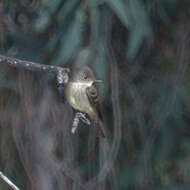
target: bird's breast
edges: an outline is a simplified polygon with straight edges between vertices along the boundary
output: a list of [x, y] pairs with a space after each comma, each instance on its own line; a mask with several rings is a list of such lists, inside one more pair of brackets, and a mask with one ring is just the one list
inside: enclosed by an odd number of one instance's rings
[[67, 85], [66, 94], [68, 100], [72, 107], [77, 110], [88, 113], [93, 111], [87, 96], [86, 92], [86, 88], [90, 86], [88, 85], [90, 84], [86, 83], [73, 82]]

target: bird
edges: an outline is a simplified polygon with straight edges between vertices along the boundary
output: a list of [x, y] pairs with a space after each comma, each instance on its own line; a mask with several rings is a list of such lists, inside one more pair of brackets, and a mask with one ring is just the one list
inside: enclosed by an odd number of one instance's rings
[[71, 73], [69, 80], [67, 84], [65, 84], [64, 91], [66, 99], [75, 111], [76, 110], [85, 113], [88, 115], [95, 128], [97, 135], [103, 138], [105, 137], [105, 135], [103, 129], [101, 128], [103, 121], [102, 112], [101, 114], [99, 99], [98, 90], [96, 86], [96, 82], [101, 82], [101, 80], [96, 80], [95, 76], [92, 69], [88, 66], [87, 65], [74, 69]]

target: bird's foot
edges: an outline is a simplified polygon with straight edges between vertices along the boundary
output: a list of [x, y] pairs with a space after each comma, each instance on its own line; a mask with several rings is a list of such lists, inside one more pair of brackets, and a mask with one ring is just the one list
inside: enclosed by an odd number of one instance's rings
[[77, 112], [75, 115], [72, 126], [71, 132], [74, 134], [75, 133], [77, 128], [78, 128], [79, 122], [79, 120], [81, 120], [88, 125], [92, 124], [91, 123], [90, 121], [86, 116], [86, 114], [81, 112]]

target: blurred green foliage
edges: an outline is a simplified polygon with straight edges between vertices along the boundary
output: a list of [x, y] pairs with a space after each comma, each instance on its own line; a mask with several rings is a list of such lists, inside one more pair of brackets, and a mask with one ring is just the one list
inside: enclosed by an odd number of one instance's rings
[[[102, 180], [98, 187], [87, 183], [92, 177], [96, 176], [101, 168], [101, 164], [106, 158], [105, 150], [109, 153], [100, 141], [96, 139], [92, 128], [81, 127], [76, 135], [70, 136], [71, 109], [66, 105], [61, 105], [57, 92], [54, 78], [49, 78], [43, 73], [36, 73], [10, 68], [4, 64], [0, 69], [0, 169], [22, 189], [85, 189], [81, 186], [87, 182], [86, 189], [108, 189], [131, 190], [135, 189], [178, 190], [190, 188], [190, 134], [189, 130], [190, 118], [190, 99], [189, 54], [190, 46], [189, 42], [190, 34], [189, 18], [190, 0], [95, 0], [1, 0], [0, 5], [0, 54], [45, 64], [59, 65], [71, 68], [85, 64], [89, 64], [94, 70], [98, 79], [104, 80], [104, 85], [100, 86], [100, 93], [106, 126], [111, 139], [118, 135], [116, 129], [120, 130], [119, 125], [113, 125], [116, 118], [113, 113], [114, 101], [114, 92], [118, 90], [120, 106], [122, 139], [118, 136], [119, 150], [108, 155], [117, 158]], [[119, 71], [117, 81], [120, 89], [115, 88], [112, 84], [116, 71], [111, 69], [114, 63]], [[7, 185], [0, 181], [0, 189], [8, 189]]]

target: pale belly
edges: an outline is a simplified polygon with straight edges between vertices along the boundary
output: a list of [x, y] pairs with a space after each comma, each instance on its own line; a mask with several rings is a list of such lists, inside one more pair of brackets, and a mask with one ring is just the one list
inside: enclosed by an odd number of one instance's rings
[[[69, 102], [73, 108], [82, 112], [89, 113], [87, 114], [91, 115], [90, 113], [94, 112], [93, 111], [87, 96], [86, 93], [86, 88], [81, 88], [81, 86], [78, 84], [71, 84], [73, 85], [68, 85], [66, 90], [66, 97]], [[85, 86], [82, 86], [89, 87], [85, 84], [80, 84]]]

